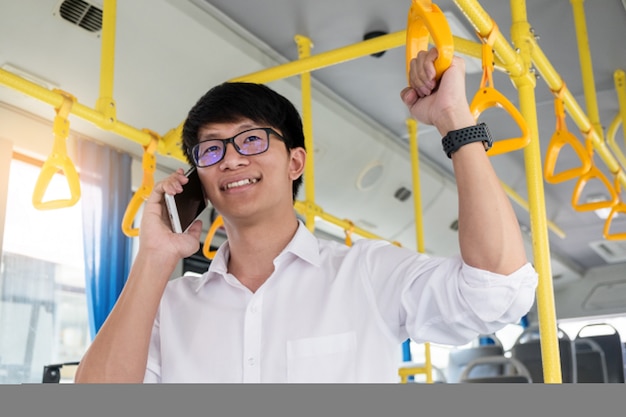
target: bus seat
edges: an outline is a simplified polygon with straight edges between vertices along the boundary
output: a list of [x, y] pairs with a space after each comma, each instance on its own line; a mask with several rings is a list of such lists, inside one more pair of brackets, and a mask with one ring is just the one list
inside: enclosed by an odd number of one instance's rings
[[[446, 372], [446, 381], [452, 383], [460, 382], [461, 375], [468, 364], [476, 359], [484, 357], [504, 356], [504, 351], [501, 345], [493, 344], [495, 345], [484, 345], [450, 351], [448, 366]], [[488, 376], [499, 375], [503, 373], [502, 364], [487, 363], [483, 364], [477, 364], [473, 375]]]
[[[510, 350], [512, 357], [523, 363], [530, 373], [532, 382], [539, 383], [544, 383], [542, 356], [538, 327], [529, 327], [518, 338]], [[573, 342], [563, 331], [559, 330], [559, 337], [558, 341], [562, 379], [562, 383], [574, 383], [577, 379], [576, 356]]]
[[[503, 356], [488, 356], [474, 359], [466, 366], [460, 377], [460, 383], [532, 383], [532, 378], [529, 371], [521, 362], [514, 358], [510, 358]], [[497, 365], [502, 368], [503, 372], [501, 374], [489, 376], [472, 376], [474, 369], [486, 365]]]
[[[622, 348], [622, 344], [620, 335], [614, 327], [606, 323], [588, 324], [579, 330], [575, 340], [591, 340], [597, 344], [603, 350], [606, 363], [607, 375], [607, 381], [610, 383], [625, 383], [624, 372], [624, 360]], [[611, 334], [597, 334], [582, 336], [594, 326], [604, 326], [613, 330]]]
[[574, 339], [574, 345], [576, 354], [577, 372], [577, 383], [604, 383], [608, 382], [607, 369], [604, 352], [598, 343], [590, 339]]

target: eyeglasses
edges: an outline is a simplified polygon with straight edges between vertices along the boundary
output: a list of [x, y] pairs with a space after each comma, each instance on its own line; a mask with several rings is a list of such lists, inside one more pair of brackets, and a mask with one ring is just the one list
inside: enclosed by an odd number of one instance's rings
[[249, 156], [260, 154], [268, 150], [269, 146], [269, 137], [272, 133], [284, 142], [286, 140], [272, 128], [253, 128], [241, 132], [231, 138], [223, 139], [211, 139], [200, 142], [193, 147], [191, 152], [194, 162], [197, 167], [207, 167], [215, 164], [219, 162], [224, 158], [227, 144], [232, 143], [233, 147], [240, 155]]

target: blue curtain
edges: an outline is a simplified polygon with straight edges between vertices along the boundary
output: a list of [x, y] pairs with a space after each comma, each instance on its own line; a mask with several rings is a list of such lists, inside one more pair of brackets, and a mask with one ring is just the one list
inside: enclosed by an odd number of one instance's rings
[[91, 337], [93, 339], [115, 304], [124, 285], [129, 272], [132, 255], [132, 240], [123, 234], [121, 227], [122, 219], [131, 196], [131, 157], [114, 149], [89, 141], [79, 140], [77, 148], [77, 166], [80, 172], [85, 268], [87, 302]]

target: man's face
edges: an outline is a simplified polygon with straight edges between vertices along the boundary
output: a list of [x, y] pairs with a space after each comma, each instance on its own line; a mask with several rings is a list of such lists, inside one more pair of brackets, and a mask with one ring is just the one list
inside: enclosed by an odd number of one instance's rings
[[[275, 134], [269, 133], [269, 146], [266, 151], [255, 155], [246, 156], [237, 152], [232, 143], [226, 144], [223, 158], [219, 162], [207, 167], [197, 169], [208, 197], [219, 213], [227, 220], [253, 221], [259, 216], [266, 218], [283, 213], [286, 208], [293, 209], [292, 190], [292, 181], [300, 176], [304, 167], [305, 152], [301, 147], [287, 151], [285, 143]], [[212, 139], [224, 139], [233, 137], [241, 132], [251, 129], [270, 126], [262, 126], [248, 119], [243, 119], [237, 122], [211, 124], [201, 128], [197, 134], [200, 142]], [[274, 129], [279, 135], [283, 132]]]

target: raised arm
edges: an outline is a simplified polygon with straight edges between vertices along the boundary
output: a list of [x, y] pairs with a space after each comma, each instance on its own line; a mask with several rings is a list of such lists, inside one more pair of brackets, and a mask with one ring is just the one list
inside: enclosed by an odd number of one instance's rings
[[[527, 262], [523, 241], [519, 225], [511, 205], [487, 156], [482, 142], [473, 142], [462, 146], [451, 154], [452, 163], [457, 184], [459, 201], [459, 239], [462, 258], [468, 265], [500, 274], [508, 274], [518, 269]], [[452, 131], [474, 126], [476, 122], [470, 111], [465, 92], [465, 63], [460, 57], [454, 57], [451, 66], [445, 71], [440, 80], [436, 83], [433, 63], [438, 54], [434, 48], [427, 52], [420, 52], [412, 62], [410, 68], [410, 85], [401, 92], [402, 99], [412, 114], [419, 122], [436, 126], [442, 137]]]
[[175, 194], [181, 191], [182, 184], [188, 182], [181, 169], [165, 180], [156, 184], [153, 191], [145, 204], [140, 229], [140, 246], [126, 283], [114, 307], [79, 364], [75, 379], [75, 383], [142, 383], [145, 374], [151, 331], [161, 298], [169, 278], [180, 259], [194, 253], [198, 249], [202, 225], [198, 220], [186, 234], [176, 234], [171, 232], [168, 217], [163, 204], [163, 193]]

